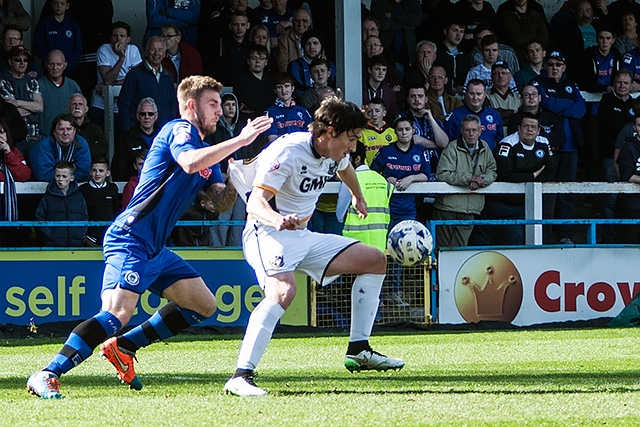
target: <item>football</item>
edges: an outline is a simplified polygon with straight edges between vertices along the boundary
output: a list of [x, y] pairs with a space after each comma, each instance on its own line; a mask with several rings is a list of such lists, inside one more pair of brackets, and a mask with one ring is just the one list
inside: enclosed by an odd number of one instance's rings
[[413, 220], [406, 220], [400, 222], [394, 226], [388, 234], [387, 239], [387, 251], [395, 262], [404, 266], [412, 266], [426, 261], [432, 250], [433, 243], [431, 234], [427, 228], [420, 222]]

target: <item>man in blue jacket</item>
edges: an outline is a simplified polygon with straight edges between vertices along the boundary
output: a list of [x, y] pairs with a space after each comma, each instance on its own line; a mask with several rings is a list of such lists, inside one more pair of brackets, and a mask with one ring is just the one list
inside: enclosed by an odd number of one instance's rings
[[158, 127], [162, 126], [177, 116], [177, 99], [173, 78], [169, 72], [163, 68], [162, 62], [166, 55], [166, 44], [163, 38], [156, 36], [152, 36], [147, 43], [145, 51], [145, 58], [143, 63], [129, 71], [125, 78], [118, 100], [120, 126], [121, 130], [129, 130], [136, 122], [136, 110], [139, 103], [145, 97], [152, 97], [158, 106]]
[[89, 147], [87, 141], [82, 137], [75, 134], [77, 130], [74, 123], [74, 118], [69, 114], [61, 114], [54, 119], [51, 130], [51, 135], [42, 139], [38, 144], [34, 146], [30, 153], [30, 161], [34, 180], [39, 181], [51, 182], [54, 178], [55, 165], [64, 160], [72, 163], [75, 167], [75, 179], [80, 182], [85, 182], [89, 180], [91, 164], [91, 156]]

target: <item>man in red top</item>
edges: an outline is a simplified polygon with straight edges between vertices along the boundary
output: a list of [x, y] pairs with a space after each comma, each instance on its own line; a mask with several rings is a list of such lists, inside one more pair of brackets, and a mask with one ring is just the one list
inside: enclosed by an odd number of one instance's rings
[[192, 75], [203, 75], [202, 61], [199, 53], [194, 47], [181, 41], [182, 37], [181, 31], [177, 25], [170, 23], [162, 26], [160, 34], [165, 40], [167, 48], [167, 57], [163, 60], [162, 65], [173, 77], [176, 86], [185, 78]]

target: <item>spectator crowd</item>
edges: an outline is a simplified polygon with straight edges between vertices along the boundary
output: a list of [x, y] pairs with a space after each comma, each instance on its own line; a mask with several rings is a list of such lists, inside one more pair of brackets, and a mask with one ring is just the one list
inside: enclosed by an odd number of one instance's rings
[[[605, 1], [567, 0], [551, 18], [536, 0], [506, 0], [496, 8], [483, 0], [371, 0], [369, 8], [362, 4], [362, 107], [371, 121], [361, 134], [357, 168], [367, 173], [378, 172], [396, 192], [385, 200], [390, 213], [384, 228], [406, 219], [524, 219], [524, 199], [520, 196], [467, 194], [410, 196], [402, 193], [413, 182], [439, 180], [474, 191], [493, 182], [562, 181], [640, 182], [639, 132], [640, 104], [632, 95], [640, 90], [639, 2], [625, 0]], [[147, 29], [114, 20], [112, 0], [47, 0], [37, 20], [25, 11], [19, 0], [0, 0], [0, 181], [5, 181], [0, 220], [112, 220], [132, 197], [147, 151], [160, 127], [178, 116], [176, 88], [183, 78], [196, 74], [211, 75], [225, 85], [218, 129], [205, 140], [213, 145], [239, 134], [247, 120], [266, 113], [275, 119], [271, 128], [249, 146], [230, 156], [236, 159], [253, 157], [282, 134], [306, 130], [322, 100], [342, 94], [336, 84], [334, 4], [326, 1], [262, 0], [252, 9], [246, 0], [186, 0], [146, 2]], [[51, 246], [100, 245], [104, 228], [40, 227], [35, 235], [28, 230], [2, 228], [0, 240], [2, 246], [45, 244]], [[524, 244], [522, 226], [504, 227], [500, 233], [491, 227], [442, 227], [437, 236], [439, 246]], [[173, 245], [240, 246], [240, 226], [183, 228], [172, 234]], [[594, 215], [604, 218], [639, 218], [640, 195], [602, 195], [592, 207]], [[341, 232], [347, 214], [337, 197], [322, 197], [310, 225], [315, 231]], [[230, 211], [221, 212], [203, 195], [195, 201], [187, 219], [244, 220], [244, 206], [239, 198]], [[568, 219], [576, 216], [576, 196], [562, 193], [544, 198], [544, 217]], [[115, 140], [112, 160], [104, 130], [105, 86], [121, 85], [115, 112]], [[603, 243], [639, 243], [640, 232], [602, 226], [597, 240]], [[49, 182], [45, 195], [32, 198], [16, 194], [15, 181]], [[555, 227], [548, 239], [571, 245], [575, 231], [565, 225]], [[133, 31], [144, 34], [142, 47], [131, 43]], [[33, 46], [25, 46], [23, 35], [33, 27]], [[121, 195], [111, 181], [128, 182]], [[393, 302], [403, 304], [396, 280]], [[227, 161], [220, 166], [227, 179]]]

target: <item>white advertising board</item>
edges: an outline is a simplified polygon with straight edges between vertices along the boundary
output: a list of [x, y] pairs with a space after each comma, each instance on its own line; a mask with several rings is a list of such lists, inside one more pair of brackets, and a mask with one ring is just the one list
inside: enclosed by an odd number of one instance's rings
[[441, 324], [475, 323], [481, 321], [506, 321], [518, 326], [557, 322], [594, 319], [604, 317], [615, 317], [640, 289], [640, 249], [639, 248], [574, 248], [440, 251], [438, 258], [438, 319]]

